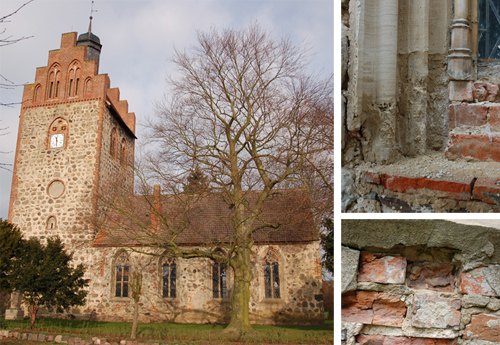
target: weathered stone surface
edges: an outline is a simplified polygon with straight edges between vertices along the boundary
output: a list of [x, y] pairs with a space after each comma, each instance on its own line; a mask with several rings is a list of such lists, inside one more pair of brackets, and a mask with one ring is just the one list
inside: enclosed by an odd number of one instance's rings
[[464, 308], [477, 307], [485, 307], [490, 302], [490, 298], [488, 297], [472, 293], [470, 294], [464, 295], [462, 299], [462, 307]]
[[408, 287], [418, 289], [426, 289], [438, 291], [444, 291], [451, 292], [454, 288], [454, 278], [453, 273], [455, 266], [451, 265], [432, 262], [416, 262], [411, 265], [409, 278]]
[[342, 176], [341, 179], [341, 208], [342, 212], [346, 211], [349, 207], [359, 196], [354, 185], [354, 170], [350, 169], [341, 169]]
[[494, 105], [496, 106], [491, 106], [489, 109], [489, 121], [488, 121], [492, 131], [500, 131], [500, 105]]
[[466, 272], [460, 272], [460, 289], [462, 293], [473, 293], [485, 296], [497, 296], [494, 291], [489, 284], [485, 277], [485, 267], [480, 267], [473, 270]]
[[500, 299], [492, 297], [489, 302], [486, 308], [493, 311], [497, 311], [500, 310]]
[[406, 258], [399, 256], [392, 256], [388, 255], [374, 254], [367, 252], [362, 252], [361, 257], [360, 268], [358, 276], [358, 282], [372, 282], [383, 283], [402, 284], [405, 282], [406, 268]]
[[350, 322], [400, 327], [406, 314], [405, 302], [401, 300], [402, 296], [397, 294], [372, 292], [373, 291], [357, 291], [347, 293], [342, 296], [342, 322]]
[[413, 309], [412, 326], [422, 328], [452, 328], [458, 331], [460, 323], [460, 311], [461, 303], [459, 298], [447, 298], [431, 295], [415, 295], [413, 301]]
[[489, 265], [484, 271], [485, 276], [486, 280], [495, 293], [500, 296], [500, 265]]
[[493, 342], [500, 342], [500, 318], [499, 316], [484, 314], [480, 314], [478, 315], [473, 315], [472, 319], [470, 324], [466, 326], [464, 336], [462, 336], [466, 339], [481, 339]]
[[437, 339], [427, 338], [405, 337], [392, 336], [380, 335], [371, 335], [361, 334], [356, 337], [356, 345], [457, 345], [457, 339]]
[[355, 290], [356, 288], [357, 277], [360, 252], [357, 250], [351, 249], [347, 247], [342, 246], [341, 249], [341, 286], [341, 293], [344, 293], [348, 291]]

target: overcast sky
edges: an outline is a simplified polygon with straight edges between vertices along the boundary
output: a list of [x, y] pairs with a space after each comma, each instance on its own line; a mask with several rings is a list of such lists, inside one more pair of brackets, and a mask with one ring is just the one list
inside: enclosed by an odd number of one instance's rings
[[[130, 111], [137, 115], [137, 145], [141, 142], [142, 124], [146, 117], [153, 115], [154, 101], [162, 98], [165, 87], [165, 76], [172, 68], [167, 59], [172, 56], [174, 47], [181, 48], [196, 44], [196, 30], [206, 31], [213, 26], [221, 28], [237, 28], [255, 21], [277, 36], [286, 35], [295, 42], [308, 41], [312, 47], [310, 73], [323, 72], [327, 74], [333, 72], [333, 0], [269, 0], [265, 1], [251, 0], [199, 0], [153, 1], [95, 0], [94, 7], [97, 12], [93, 14], [92, 32], [100, 38], [102, 46], [99, 73], [108, 73], [112, 87], [120, 87], [120, 98], [128, 101]], [[76, 31], [80, 34], [88, 30], [91, 0], [35, 0], [10, 18], [10, 23], [0, 24], [0, 31], [7, 30], [1, 37], [34, 36], [13, 45], [0, 47], [0, 75], [16, 83], [34, 83], [36, 67], [47, 66], [48, 51], [60, 48], [61, 33]], [[0, 151], [9, 153], [0, 155], [0, 163], [13, 163], [20, 110], [20, 104], [11, 108], [1, 107], [0, 128], [9, 128], [0, 132]], [[0, 218], [7, 218], [12, 176], [11, 172], [0, 169]], [[0, 89], [0, 103], [19, 102], [22, 97], [22, 86], [11, 90]], [[0, 0], [0, 17], [12, 12], [28, 0]]]

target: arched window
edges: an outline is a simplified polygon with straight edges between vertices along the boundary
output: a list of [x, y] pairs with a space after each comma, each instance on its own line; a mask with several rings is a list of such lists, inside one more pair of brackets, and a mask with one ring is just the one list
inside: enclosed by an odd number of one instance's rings
[[52, 99], [57, 98], [59, 97], [61, 73], [60, 71], [60, 67], [57, 63], [50, 68], [48, 80], [47, 95], [47, 99]]
[[116, 128], [113, 128], [111, 132], [110, 143], [110, 154], [111, 156], [116, 158], [118, 153], [118, 141]]
[[212, 262], [212, 284], [213, 298], [227, 298], [227, 276], [226, 269], [224, 263], [218, 262]]
[[68, 71], [68, 79], [67, 83], [68, 91], [68, 96], [71, 97], [78, 95], [78, 92], [80, 87], [79, 82], [80, 84], [80, 66], [79, 62], [75, 60], [71, 63], [69, 68]]
[[85, 96], [93, 94], [92, 93], [92, 80], [91, 78], [87, 78], [85, 81], [84, 90], [84, 94]]
[[56, 118], [52, 123], [49, 128], [48, 135], [48, 147], [51, 149], [56, 149], [65, 148], [67, 143], [68, 137], [69, 128], [68, 123], [65, 119], [61, 118]]
[[39, 84], [37, 84], [34, 90], [34, 94], [33, 99], [34, 102], [38, 102], [42, 100], [42, 94], [41, 85]]
[[175, 259], [169, 258], [164, 260], [162, 267], [162, 294], [163, 298], [176, 298], [176, 277], [177, 267]]
[[49, 230], [55, 229], [57, 226], [57, 222], [55, 217], [54, 216], [50, 216], [47, 221], [47, 224], [46, 229]]
[[264, 272], [265, 294], [265, 298], [275, 298], [280, 299], [280, 288], [279, 271], [279, 267], [278, 260], [276, 254], [270, 251], [266, 256], [264, 260]]
[[121, 142], [120, 149], [120, 162], [122, 165], [126, 165], [127, 163], [127, 158], [126, 141], [124, 137]]
[[129, 257], [127, 253], [123, 251], [118, 255], [116, 259], [115, 270], [115, 297], [129, 297], [129, 284], [130, 268], [130, 264]]

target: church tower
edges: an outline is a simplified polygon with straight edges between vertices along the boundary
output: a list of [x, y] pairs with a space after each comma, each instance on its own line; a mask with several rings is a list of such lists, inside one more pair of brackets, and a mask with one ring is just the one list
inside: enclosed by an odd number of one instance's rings
[[118, 178], [132, 193], [135, 132], [135, 113], [128, 113], [128, 102], [119, 99], [119, 88], [111, 88], [108, 74], [98, 74], [101, 46], [99, 38], [91, 32], [90, 30], [77, 38], [77, 32], [62, 34], [60, 49], [50, 51], [47, 66], [36, 68], [35, 83], [25, 86], [22, 101], [8, 220], [19, 227], [26, 237], [36, 236], [42, 239], [53, 236], [59, 236], [69, 250], [75, 251], [74, 259], [76, 263], [84, 262], [89, 252], [89, 246], [94, 237], [91, 220], [96, 217], [99, 192]]

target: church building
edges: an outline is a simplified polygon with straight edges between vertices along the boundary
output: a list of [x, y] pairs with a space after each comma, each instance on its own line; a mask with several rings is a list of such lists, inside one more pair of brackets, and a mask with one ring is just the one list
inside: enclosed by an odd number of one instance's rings
[[[233, 275], [231, 269], [222, 264], [203, 258], [185, 259], [143, 255], [133, 250], [137, 243], [115, 243], [100, 229], [96, 229], [94, 221], [98, 216], [99, 192], [114, 183], [118, 175], [122, 185], [129, 189], [131, 198], [142, 198], [134, 194], [134, 156], [136, 119], [134, 113], [128, 111], [128, 102], [120, 99], [119, 88], [111, 88], [108, 74], [99, 74], [100, 39], [90, 31], [79, 36], [74, 32], [62, 34], [60, 49], [50, 51], [47, 66], [37, 68], [34, 83], [24, 86], [8, 220], [19, 228], [26, 238], [34, 236], [43, 239], [57, 235], [73, 255], [74, 265], [82, 263], [87, 267], [86, 276], [90, 281], [85, 305], [66, 311], [64, 315], [51, 314], [48, 310], [41, 311], [41, 317], [64, 317], [70, 314], [79, 319], [113, 321], [131, 321], [134, 302], [131, 297], [130, 278], [133, 272], [142, 271], [143, 284], [139, 316], [139, 322], [224, 323], [229, 319]], [[253, 324], [317, 324], [323, 321], [323, 301], [318, 231], [309, 208], [299, 206], [300, 193], [296, 191], [277, 192], [264, 208], [263, 213], [277, 221], [290, 215], [286, 210], [296, 209], [295, 216], [302, 219], [274, 232], [264, 228], [255, 235], [252, 253], [253, 280], [251, 284], [250, 319]], [[190, 224], [196, 224], [208, 232], [179, 238], [178, 245], [193, 247], [203, 245], [202, 236], [221, 240], [233, 231], [226, 217], [230, 209], [214, 195], [203, 211], [190, 219]], [[14, 303], [6, 316], [14, 318], [28, 312], [24, 306]], [[168, 198], [155, 188], [155, 197], [160, 209], [168, 209]], [[153, 211], [149, 214], [151, 225], [155, 222]], [[207, 215], [215, 215], [210, 222]]]

